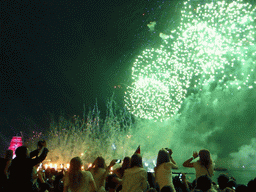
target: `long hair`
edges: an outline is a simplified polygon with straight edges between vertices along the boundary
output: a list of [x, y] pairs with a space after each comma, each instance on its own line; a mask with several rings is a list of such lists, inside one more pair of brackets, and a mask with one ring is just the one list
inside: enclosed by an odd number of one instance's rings
[[123, 162], [122, 166], [119, 170], [120, 175], [121, 177], [122, 178], [124, 174], [124, 171], [130, 167], [131, 162], [131, 158], [129, 157], [125, 157], [123, 160]]
[[156, 173], [159, 166], [164, 163], [169, 162], [170, 162], [170, 156], [168, 152], [166, 152], [168, 151], [162, 148], [163, 149], [159, 150], [158, 154], [156, 167], [154, 168], [155, 172]]
[[157, 167], [162, 164], [168, 162], [170, 162], [170, 156], [168, 152], [166, 152], [168, 151], [162, 148], [163, 149], [159, 150], [158, 154], [156, 167]]
[[132, 155], [131, 160], [131, 167], [130, 165], [131, 168], [137, 166], [143, 168], [142, 161], [142, 156], [141, 155], [136, 153], [137, 154]]
[[103, 157], [99, 156], [100, 157], [97, 157], [93, 164], [94, 164], [95, 167], [94, 168], [95, 173], [97, 173], [99, 169], [99, 168], [103, 168], [106, 169], [106, 166], [105, 161]]
[[209, 150], [205, 149], [201, 150], [199, 152], [199, 159], [200, 157], [199, 161], [200, 165], [204, 166], [208, 169], [212, 163], [212, 162]]
[[170, 157], [168, 152], [166, 152], [168, 151], [162, 148], [163, 149], [159, 150], [158, 154], [156, 167], [154, 168], [155, 172], [155, 178], [156, 182], [158, 178], [157, 177], [157, 173], [156, 175], [158, 167], [162, 164], [168, 162], [170, 162]]
[[79, 187], [82, 182], [83, 175], [81, 170], [82, 164], [82, 159], [81, 161], [80, 157], [75, 157], [71, 159], [70, 164], [69, 172], [68, 173], [70, 186], [69, 186], [72, 191], [74, 191], [78, 190]]

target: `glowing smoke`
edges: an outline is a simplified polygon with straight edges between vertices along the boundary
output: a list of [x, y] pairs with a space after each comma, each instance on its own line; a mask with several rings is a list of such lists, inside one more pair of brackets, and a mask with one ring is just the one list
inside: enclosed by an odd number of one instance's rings
[[[159, 49], [145, 50], [136, 60], [133, 65], [132, 72], [133, 83], [128, 87], [125, 98], [126, 108], [138, 118], [161, 120], [173, 117], [163, 123], [151, 122], [145, 120], [141, 123], [140, 136], [151, 134], [151, 144], [156, 148], [162, 147], [168, 143], [172, 147], [184, 153], [178, 155], [182, 161], [184, 154], [191, 152], [195, 149], [209, 148], [220, 165], [231, 166], [229, 157], [233, 158], [233, 165], [240, 168], [244, 163], [248, 167], [252, 166], [251, 162], [254, 156], [255, 134], [254, 130], [256, 121], [254, 120], [256, 104], [254, 100], [255, 96], [254, 86], [256, 77], [254, 72], [256, 55], [255, 36], [255, 31], [256, 8], [240, 0], [230, 2], [226, 1], [219, 1], [201, 4], [196, 4], [190, 1], [185, 2], [181, 12], [181, 21], [179, 27], [171, 32], [167, 38], [162, 38], [164, 42]], [[170, 86], [168, 82], [173, 82], [174, 78], [177, 86]], [[245, 157], [242, 164], [240, 153], [247, 157], [248, 163]]]
[[[191, 5], [190, 1], [184, 2], [184, 6], [180, 13], [182, 13], [180, 26], [176, 29], [171, 31], [169, 36], [162, 33], [158, 34], [164, 40], [164, 44], [158, 49], [145, 50], [136, 60], [133, 65], [132, 72], [133, 83], [127, 90], [125, 100], [126, 106], [131, 113], [138, 117], [148, 119], [165, 119], [173, 115], [177, 112], [186, 96], [184, 94], [187, 90], [196, 89], [202, 90], [203, 86], [213, 82], [226, 88], [235, 86], [237, 89], [246, 88], [253, 88], [254, 80], [254, 68], [256, 55], [254, 42], [255, 40], [255, 24], [254, 22], [256, 9], [250, 5], [238, 0], [228, 4], [224, 1], [213, 2], [195, 6]], [[166, 109], [171, 107], [173, 109]]]
[[[143, 160], [155, 160], [158, 150], [163, 147], [171, 147], [174, 152], [173, 156], [180, 167], [187, 158], [191, 156], [193, 151], [203, 148], [209, 148], [218, 165], [224, 166], [253, 167], [255, 154], [256, 93], [253, 87], [255, 79], [255, 53], [256, 49], [254, 44], [255, 34], [255, 11], [250, 4], [246, 4], [241, 1], [235, 1], [230, 4], [220, 1], [220, 2], [201, 5], [194, 7], [189, 1], [183, 6], [180, 26], [169, 34], [169, 38], [163, 38], [164, 42], [161, 47], [144, 50], [134, 63], [132, 70], [133, 84], [128, 88], [125, 100], [127, 109], [137, 117], [135, 124], [132, 122], [130, 114], [125, 111], [120, 115], [111, 111], [104, 122], [100, 122], [97, 115], [89, 114], [87, 119], [79, 120], [72, 124], [65, 120], [51, 126], [52, 130], [50, 135], [49, 144], [52, 148], [48, 158], [53, 158], [58, 155], [57, 161], [67, 162], [73, 157], [83, 153], [83, 159], [87, 162], [93, 161], [96, 156], [101, 155], [108, 160], [115, 158], [122, 158], [127, 155], [131, 155], [140, 143]], [[164, 120], [155, 122], [154, 119]]]

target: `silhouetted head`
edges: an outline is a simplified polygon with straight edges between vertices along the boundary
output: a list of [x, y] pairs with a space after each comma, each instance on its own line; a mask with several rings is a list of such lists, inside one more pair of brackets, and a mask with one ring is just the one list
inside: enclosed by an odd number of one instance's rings
[[256, 179], [252, 179], [254, 180], [250, 180], [247, 185], [248, 191], [251, 192], [255, 191], [256, 187]]
[[147, 192], [157, 192], [157, 190], [153, 188], [151, 188], [146, 191]]
[[161, 192], [173, 192], [173, 190], [171, 186], [164, 186], [161, 190]]
[[44, 140], [40, 140], [39, 142], [38, 140], [38, 147], [42, 148], [43, 147], [43, 143], [46, 142]]
[[103, 157], [99, 156], [99, 158], [98, 156], [94, 162], [95, 168], [106, 168], [106, 166], [105, 161]]
[[74, 172], [77, 171], [81, 170], [82, 165], [82, 161], [80, 157], [75, 157], [73, 158], [72, 158], [70, 162], [70, 166], [69, 170]]
[[122, 168], [125, 169], [129, 168], [131, 163], [131, 158], [129, 157], [125, 157], [123, 160]]
[[[247, 186], [243, 185], [244, 184], [241, 184], [237, 185], [237, 186], [235, 191], [238, 192], [247, 192], [248, 190]], [[254, 190], [255, 192], [255, 189]]]
[[121, 168], [119, 169], [118, 170], [118, 171], [120, 175], [118, 175], [122, 178], [124, 174], [124, 171], [129, 168], [130, 168], [131, 164], [131, 158], [130, 157], [126, 157], [123, 159], [123, 163]]
[[212, 182], [210, 178], [208, 176], [204, 175], [205, 176], [200, 176], [197, 180], [196, 190], [197, 189], [201, 189], [199, 190], [205, 191], [209, 190], [211, 187]]
[[229, 182], [228, 180], [227, 187], [228, 187], [232, 189], [234, 186], [236, 189], [236, 182], [234, 180], [230, 180]]
[[75, 157], [71, 159], [70, 164], [69, 173], [68, 171], [69, 177], [69, 186], [72, 191], [78, 191], [79, 188], [82, 182], [82, 172], [81, 174], [82, 160], [79, 158], [81, 157]]
[[156, 166], [162, 165], [161, 164], [166, 162], [170, 162], [170, 156], [166, 149], [161, 148], [163, 149], [159, 150], [157, 160], [157, 165]]
[[142, 156], [139, 154], [138, 153], [134, 154], [131, 158], [131, 168], [136, 166], [141, 167], [143, 167], [142, 162]]
[[200, 158], [199, 160], [200, 164], [206, 167], [206, 168], [210, 168], [209, 167], [212, 163], [212, 162], [209, 150], [205, 149], [201, 150], [199, 152], [199, 158]]
[[15, 151], [16, 157], [21, 158], [25, 158], [29, 157], [29, 151], [27, 147], [25, 146], [22, 146], [18, 147]]
[[227, 187], [227, 184], [229, 180], [229, 177], [226, 175], [225, 174], [221, 174], [218, 178], [218, 180], [217, 178], [218, 182], [219, 188], [223, 190], [224, 189]]

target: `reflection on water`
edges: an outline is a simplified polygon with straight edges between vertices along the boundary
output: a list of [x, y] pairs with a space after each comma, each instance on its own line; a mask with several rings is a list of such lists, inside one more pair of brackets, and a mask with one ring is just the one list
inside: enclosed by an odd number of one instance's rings
[[[237, 184], [243, 184], [247, 185], [248, 182], [256, 177], [256, 170], [238, 169], [230, 169], [232, 170], [220, 171], [215, 171], [212, 180], [217, 183], [217, 179], [220, 174], [226, 174], [230, 177], [234, 177], [236, 180]], [[188, 173], [187, 176], [188, 179], [191, 183], [195, 178], [195, 172], [193, 168], [181, 168], [172, 172], [181, 172]], [[173, 176], [176, 176], [176, 174], [173, 174]]]

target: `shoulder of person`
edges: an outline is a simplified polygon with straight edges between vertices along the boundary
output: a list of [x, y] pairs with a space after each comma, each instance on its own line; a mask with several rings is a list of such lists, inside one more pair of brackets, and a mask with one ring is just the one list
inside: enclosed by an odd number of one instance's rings
[[133, 168], [126, 169], [124, 173], [126, 175], [132, 174], [136, 173], [147, 172], [146, 169], [145, 169], [142, 167], [131, 167]]
[[80, 172], [82, 172], [82, 174], [87, 174], [87, 175], [92, 173], [89, 171], [84, 170]]
[[148, 171], [143, 167], [137, 167], [138, 170], [146, 172]]
[[93, 177], [91, 172], [89, 171], [82, 171], [82, 174], [87, 177]]
[[87, 170], [93, 174], [96, 172], [96, 168], [92, 168], [92, 167]]
[[[135, 171], [142, 171], [147, 170], [145, 168], [136, 166], [131, 168], [130, 169], [130, 170]], [[128, 169], [127, 168], [127, 170], [128, 170]]]
[[47, 147], [46, 147], [43, 147], [43, 151], [46, 151], [48, 154], [49, 150]]
[[121, 167], [114, 169], [113, 172], [120, 172], [121, 171]]
[[171, 162], [167, 162], [165, 163], [164, 164], [164, 168], [166, 169], [170, 169], [175, 165]]
[[129, 168], [124, 170], [124, 174], [131, 171], [129, 170], [132, 168]]

